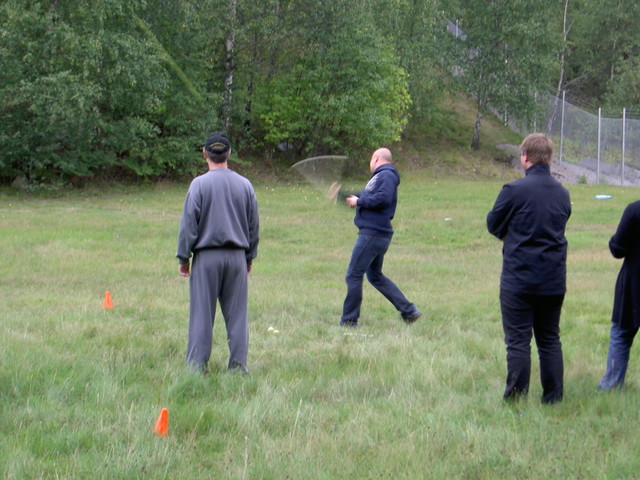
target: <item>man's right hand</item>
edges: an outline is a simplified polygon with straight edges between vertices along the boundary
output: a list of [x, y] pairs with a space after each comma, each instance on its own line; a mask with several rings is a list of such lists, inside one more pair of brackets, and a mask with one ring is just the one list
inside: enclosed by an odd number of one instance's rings
[[351, 208], [355, 208], [357, 206], [357, 202], [359, 198], [359, 197], [355, 195], [352, 195], [346, 198], [346, 202]]

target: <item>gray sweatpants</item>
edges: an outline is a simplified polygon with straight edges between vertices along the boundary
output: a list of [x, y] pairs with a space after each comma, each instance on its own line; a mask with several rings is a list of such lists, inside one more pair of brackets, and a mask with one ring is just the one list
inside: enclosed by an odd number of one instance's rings
[[248, 349], [248, 276], [245, 251], [241, 249], [216, 248], [197, 251], [193, 257], [190, 281], [190, 304], [187, 364], [199, 368], [206, 368], [211, 353], [213, 329], [216, 310], [216, 302], [220, 303], [221, 311], [225, 321], [230, 354], [229, 365], [238, 364], [246, 368]]

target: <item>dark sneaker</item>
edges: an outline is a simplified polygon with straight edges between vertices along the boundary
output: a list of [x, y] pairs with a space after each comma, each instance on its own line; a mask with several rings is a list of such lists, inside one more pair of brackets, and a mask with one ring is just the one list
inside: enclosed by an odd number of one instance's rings
[[355, 328], [359, 327], [358, 326], [358, 320], [341, 319], [339, 323], [340, 326]]
[[402, 317], [404, 322], [407, 324], [411, 324], [415, 322], [422, 314], [421, 310], [416, 310], [416, 312], [412, 314], [405, 317]]

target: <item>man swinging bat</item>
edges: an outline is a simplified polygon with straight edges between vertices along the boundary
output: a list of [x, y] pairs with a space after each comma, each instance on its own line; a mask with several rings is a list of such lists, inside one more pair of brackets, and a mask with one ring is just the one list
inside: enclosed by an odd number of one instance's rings
[[[349, 327], [358, 327], [362, 297], [363, 277], [366, 273], [368, 281], [391, 302], [400, 313], [405, 323], [412, 324], [423, 314], [414, 304], [409, 301], [395, 284], [382, 273], [383, 261], [393, 235], [391, 221], [394, 217], [397, 203], [397, 188], [400, 182], [400, 176], [392, 161], [392, 154], [388, 148], [380, 148], [373, 153], [370, 162], [371, 178], [359, 196], [351, 195], [345, 197], [346, 203], [352, 208], [356, 208], [355, 223], [359, 230], [346, 275], [347, 293], [343, 306], [343, 311], [339, 325]], [[334, 184], [329, 189], [329, 199], [335, 201], [340, 195], [340, 185]]]

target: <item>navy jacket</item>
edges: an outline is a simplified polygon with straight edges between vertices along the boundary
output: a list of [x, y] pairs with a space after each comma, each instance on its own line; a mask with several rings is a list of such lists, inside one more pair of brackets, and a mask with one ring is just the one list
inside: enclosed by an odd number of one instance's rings
[[389, 238], [393, 235], [391, 221], [394, 217], [397, 204], [397, 189], [400, 182], [400, 174], [392, 164], [384, 164], [376, 169], [372, 174], [369, 181], [359, 196], [354, 222], [359, 229], [359, 233], [367, 235]]
[[525, 177], [505, 185], [499, 194], [493, 208], [487, 215], [487, 225], [489, 232], [503, 241], [503, 265], [500, 286], [503, 290], [538, 295], [558, 295], [566, 293], [566, 271], [567, 241], [565, 237], [565, 226], [571, 214], [571, 205], [569, 193], [558, 181], [551, 176], [549, 164], [536, 164], [527, 169]]

